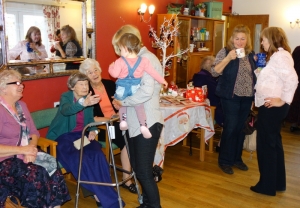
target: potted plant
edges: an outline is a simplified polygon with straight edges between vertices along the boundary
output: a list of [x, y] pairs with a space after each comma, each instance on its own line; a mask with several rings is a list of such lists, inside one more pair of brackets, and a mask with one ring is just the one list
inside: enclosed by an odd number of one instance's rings
[[195, 6], [198, 11], [199, 9], [199, 16], [205, 17], [204, 16], [204, 14], [206, 10], [206, 6], [205, 3], [200, 3]]

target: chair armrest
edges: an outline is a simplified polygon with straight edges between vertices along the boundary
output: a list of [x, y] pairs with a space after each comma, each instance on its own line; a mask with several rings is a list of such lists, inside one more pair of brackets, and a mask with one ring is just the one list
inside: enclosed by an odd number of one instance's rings
[[46, 139], [48, 138], [40, 137], [38, 140], [38, 144], [37, 144], [43, 151], [47, 152], [47, 149], [49, 146], [50, 154], [51, 155], [55, 157], [56, 157], [56, 150], [57, 142], [52, 140]]

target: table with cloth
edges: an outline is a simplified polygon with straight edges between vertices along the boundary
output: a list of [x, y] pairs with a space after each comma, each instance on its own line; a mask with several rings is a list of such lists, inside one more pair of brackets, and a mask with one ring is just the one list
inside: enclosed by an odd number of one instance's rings
[[[207, 100], [204, 102], [194, 102], [184, 99], [173, 98], [170, 96], [166, 96], [161, 99], [160, 109], [165, 122], [163, 130], [158, 144], [154, 161], [155, 164], [162, 167], [163, 166], [165, 151], [168, 146], [172, 146], [185, 139], [186, 136], [195, 128], [201, 128], [202, 134], [201, 142], [206, 143], [214, 134], [214, 127], [211, 109], [209, 105], [209, 101]], [[204, 162], [204, 153], [200, 154], [200, 160]], [[204, 152], [204, 144], [200, 143], [201, 149], [200, 151]]]

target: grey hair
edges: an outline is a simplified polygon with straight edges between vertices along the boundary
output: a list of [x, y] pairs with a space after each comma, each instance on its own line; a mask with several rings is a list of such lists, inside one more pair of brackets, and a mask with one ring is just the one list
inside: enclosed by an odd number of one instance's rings
[[85, 60], [81, 62], [79, 69], [80, 72], [84, 74], [87, 74], [87, 71], [93, 66], [95, 66], [96, 69], [100, 70], [100, 72], [102, 72], [99, 62], [94, 59], [89, 58], [85, 59]]
[[20, 78], [22, 78], [20, 73], [14, 70], [4, 70], [0, 72], [0, 90], [4, 89], [5, 87], [6, 89], [6, 84], [7, 84], [9, 79], [12, 77], [14, 77], [20, 80], [22, 79]]
[[71, 74], [69, 78], [68, 77], [67, 85], [69, 90], [72, 90], [78, 81], [85, 81], [85, 80], [89, 81], [88, 77], [85, 74], [78, 72]]
[[[211, 71], [211, 67], [213, 64], [215, 60], [215, 57], [213, 56], [207, 56], [205, 57], [204, 57], [202, 61], [200, 66], [200, 70], [204, 69], [208, 71]], [[207, 61], [209, 60], [211, 61], [210, 65], [207, 65], [206, 62]]]

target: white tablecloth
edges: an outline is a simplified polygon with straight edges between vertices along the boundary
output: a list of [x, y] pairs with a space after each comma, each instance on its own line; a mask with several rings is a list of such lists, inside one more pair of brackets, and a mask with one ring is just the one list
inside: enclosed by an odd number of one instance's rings
[[168, 146], [172, 146], [183, 140], [192, 129], [197, 128], [205, 128], [205, 139], [206, 141], [211, 138], [214, 134], [214, 128], [213, 121], [208, 103], [202, 103], [182, 104], [178, 102], [174, 104], [167, 103], [161, 104], [160, 110], [161, 110], [165, 123], [158, 145], [155, 156], [154, 163], [162, 167], [163, 165], [165, 151]]

